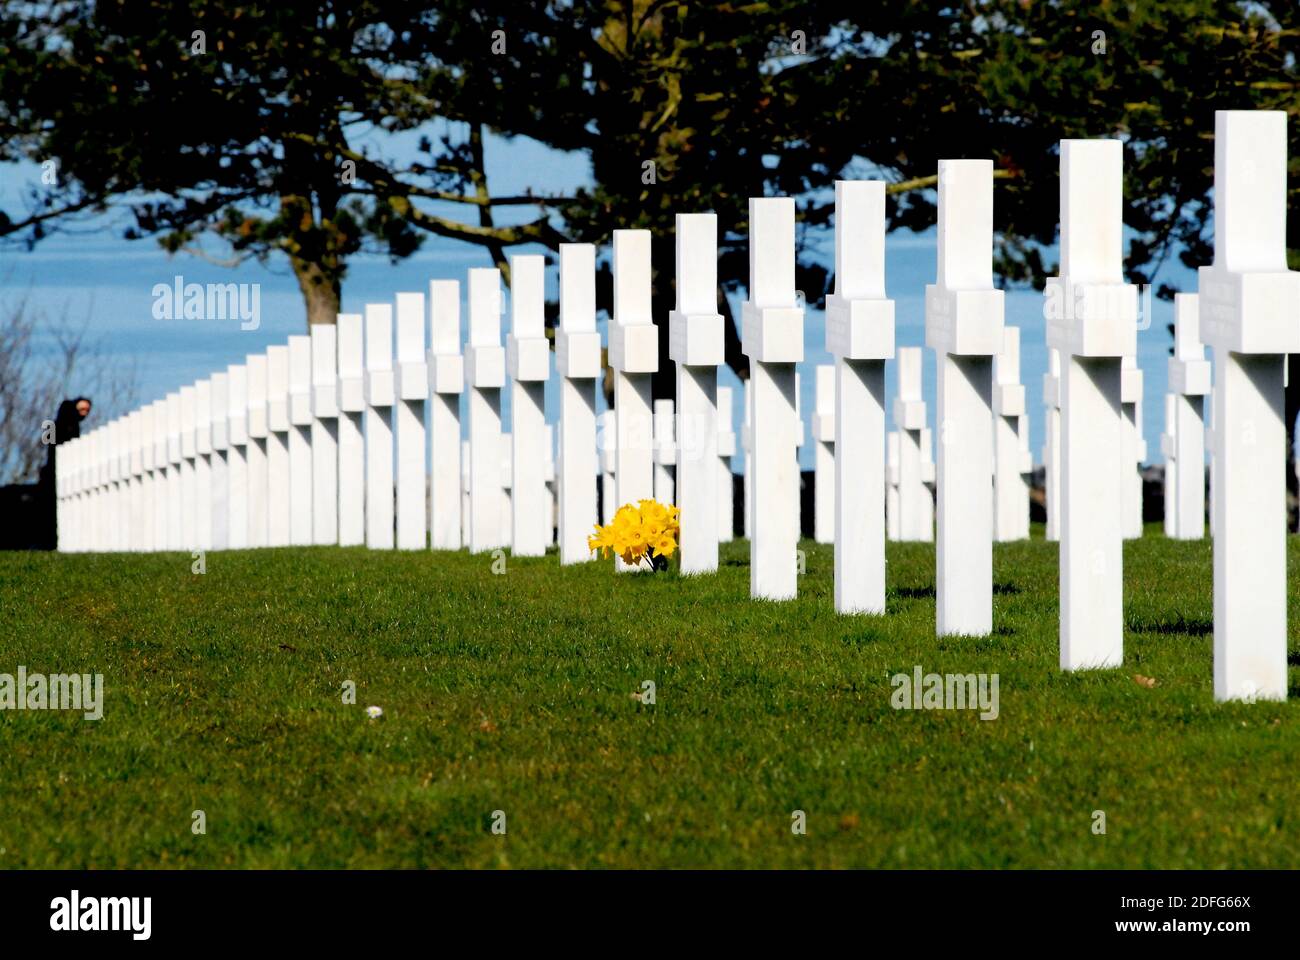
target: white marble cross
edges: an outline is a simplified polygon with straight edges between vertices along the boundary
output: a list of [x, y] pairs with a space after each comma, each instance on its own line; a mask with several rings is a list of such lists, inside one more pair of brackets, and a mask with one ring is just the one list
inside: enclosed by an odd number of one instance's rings
[[130, 415], [124, 415], [111, 422], [111, 428], [114, 438], [114, 469], [116, 478], [115, 489], [115, 550], [123, 552], [132, 550], [132, 490], [130, 460]]
[[[103, 427], [98, 427], [87, 434], [87, 444], [85, 474], [85, 483], [87, 504], [86, 509], [88, 524], [87, 549], [93, 552], [105, 549], [102, 535], [103, 527], [102, 456]], [[171, 466], [169, 462], [167, 469], [169, 476], [167, 483], [169, 489], [171, 484]], [[168, 419], [170, 419], [170, 403], [168, 409]], [[170, 517], [170, 501], [167, 509]]]
[[471, 543], [470, 520], [471, 515], [470, 502], [471, 474], [471, 448], [469, 440], [464, 440], [461, 444], [460, 462], [461, 466], [460, 486], [461, 506], [460, 515], [462, 519], [461, 540], [467, 546]]
[[774, 600], [793, 599], [797, 594], [800, 493], [796, 449], [799, 425], [796, 409], [796, 366], [804, 357], [803, 330], [804, 314], [795, 289], [795, 206], [792, 197], [749, 199], [749, 295], [742, 307], [742, 348], [750, 361], [753, 410], [751, 420], [751, 450], [746, 481], [753, 484], [750, 553], [750, 596]]
[[815, 402], [812, 417], [812, 433], [814, 445], [814, 542], [833, 545], [835, 526], [835, 396], [836, 367], [830, 364], [821, 364], [815, 368]]
[[598, 473], [596, 436], [595, 381], [601, 374], [600, 336], [596, 329], [595, 304], [595, 247], [590, 244], [560, 244], [560, 321], [556, 339], [556, 367], [562, 379], [560, 391], [560, 446], [558, 490], [560, 563], [571, 564], [595, 559], [586, 543], [597, 521], [596, 485]]
[[512, 434], [505, 431], [501, 437], [500, 449], [501, 453], [501, 479], [500, 498], [501, 516], [500, 529], [502, 533], [502, 547], [513, 549], [513, 499], [511, 485], [513, 481], [513, 455]]
[[121, 516], [123, 512], [121, 505], [119, 425], [115, 418], [104, 425], [104, 483], [106, 508], [104, 541], [106, 550], [118, 551], [122, 532]]
[[1160, 448], [1165, 460], [1163, 483], [1163, 525], [1165, 536], [1169, 538], [1178, 538], [1177, 489], [1177, 445], [1176, 440], [1178, 395], [1172, 392], [1167, 392], [1164, 399], [1165, 429], [1160, 438]]
[[366, 395], [365, 430], [365, 543], [369, 549], [393, 549], [395, 545], [395, 522], [393, 408], [397, 401], [393, 365], [393, 305], [372, 303], [365, 306], [365, 391]]
[[[794, 509], [789, 512], [789, 520], [793, 526], [790, 535], [793, 542], [797, 545], [802, 535], [802, 471], [800, 451], [806, 443], [807, 431], [803, 415], [801, 374], [796, 364], [794, 378], [795, 442], [793, 471], [796, 478], [796, 489], [799, 499]], [[797, 291], [798, 302], [803, 306], [802, 292]], [[798, 558], [799, 552], [796, 545], [796, 555]]]
[[1045, 408], [1045, 442], [1042, 451], [1044, 467], [1045, 501], [1045, 540], [1058, 542], [1060, 535], [1061, 420], [1060, 398], [1061, 394], [1061, 355], [1058, 349], [1052, 347], [1048, 349], [1049, 369], [1043, 376], [1043, 397]]
[[290, 543], [294, 545], [311, 545], [313, 541], [313, 472], [311, 383], [312, 375], [312, 343], [310, 335], [291, 335], [288, 339], [288, 412], [289, 428], [287, 432], [289, 461], [290, 501], [289, 505]]
[[995, 539], [999, 542], [1027, 539], [1029, 535], [1029, 484], [1024, 468], [1027, 421], [1025, 413], [1025, 389], [1020, 380], [1020, 331], [1018, 327], [1007, 325], [1005, 329], [1003, 350], [994, 358], [993, 408], [995, 417], [994, 455]]
[[100, 522], [102, 551], [116, 551], [119, 532], [118, 487], [117, 478], [118, 468], [117, 441], [117, 429], [114, 421], [108, 421], [101, 429], [100, 475], [101, 499], [104, 505]]
[[887, 432], [886, 441], [886, 533], [889, 540], [896, 541], [900, 540], [901, 526], [901, 513], [899, 483], [900, 477], [901, 439], [899, 429]]
[[612, 522], [616, 508], [616, 460], [617, 456], [616, 437], [616, 417], [614, 409], [607, 409], [600, 414], [598, 428], [598, 444], [600, 452], [601, 474], [601, 485], [600, 490], [601, 512], [600, 523], [605, 524]]
[[[212, 461], [212, 430], [211, 425], [212, 403], [212, 379], [203, 379], [194, 384], [195, 422], [195, 467], [196, 511], [195, 548], [199, 550], [212, 550], [213, 544]], [[131, 515], [136, 516], [134, 508]]]
[[1061, 351], [1060, 612], [1060, 666], [1066, 670], [1120, 666], [1123, 661], [1123, 484], [1130, 466], [1126, 455], [1121, 408], [1121, 358], [1136, 354], [1137, 288], [1123, 281], [1123, 152], [1119, 140], [1063, 140], [1060, 149], [1061, 260], [1058, 277], [1048, 278], [1045, 294], [1048, 345]]
[[548, 544], [557, 545], [558, 527], [558, 502], [556, 456], [556, 426], [549, 423], [546, 427], [544, 475], [547, 493], [547, 506], [546, 513], [548, 529]]
[[[155, 402], [141, 406], [139, 413], [139, 425], [141, 460], [140, 486], [142, 499], [142, 506], [140, 539], [143, 550], [154, 551], [165, 549], [165, 544], [161, 538], [166, 534], [158, 528], [159, 515], [165, 516], [165, 508], [160, 508], [159, 501], [163, 494], [163, 486], [158, 470], [157, 455], [157, 420], [159, 404]], [[79, 549], [84, 536], [84, 519], [79, 517], [79, 483], [83, 450], [79, 437], [66, 452], [71, 459], [66, 488], [68, 499], [68, 522], [78, 528], [70, 532], [71, 549]], [[60, 531], [60, 549], [64, 549]]]
[[550, 372], [550, 346], [545, 336], [545, 257], [538, 255], [522, 255], [511, 257], [511, 328], [506, 347], [507, 367], [511, 382], [512, 429], [510, 435], [512, 473], [510, 480], [512, 510], [510, 537], [513, 555], [521, 556], [543, 556], [551, 540], [550, 523], [547, 513], [544, 469], [546, 461], [544, 391]]
[[[884, 363], [895, 356], [895, 302], [886, 297], [884, 272], [886, 219], [885, 183], [878, 181], [836, 181], [835, 290], [826, 300], [826, 348], [836, 358], [833, 380], [818, 369], [814, 438], [819, 441], [816, 524], [820, 527], [822, 511], [833, 513], [835, 607], [839, 613], [885, 613], [885, 550], [888, 473], [884, 389]], [[833, 495], [823, 500], [821, 474], [828, 456], [834, 471]]]
[[396, 548], [404, 550], [425, 550], [428, 544], [428, 526], [425, 477], [426, 451], [425, 408], [430, 391], [429, 374], [424, 337], [426, 320], [425, 297], [422, 292], [397, 293], [395, 300], [396, 312], [395, 401], [393, 407], [393, 425], [396, 443]]
[[[85, 470], [86, 508], [88, 524], [87, 549], [93, 552], [105, 550], [104, 536], [103, 455], [104, 429], [101, 425], [87, 434], [87, 445]], [[167, 469], [170, 475], [172, 469], [169, 462]], [[170, 476], [167, 483], [170, 488], [171, 481]], [[170, 517], [170, 501], [168, 507]]]
[[1126, 539], [1141, 538], [1143, 531], [1143, 488], [1142, 465], [1146, 458], [1146, 445], [1142, 429], [1143, 374], [1137, 364], [1135, 356], [1125, 356], [1122, 362], [1121, 375], [1121, 402], [1124, 416], [1123, 427], [1125, 449], [1123, 502], [1124, 535]]
[[[95, 430], [78, 439], [77, 470], [76, 474], [78, 531], [75, 540], [78, 552], [94, 551], [97, 546], [95, 540], [94, 511]], [[166, 514], [165, 464], [166, 458], [166, 412], [165, 401], [159, 400], [154, 402], [155, 444], [155, 524], [157, 549], [167, 549], [165, 524]], [[157, 459], [158, 436], [162, 437], [163, 459]], [[161, 529], [157, 526], [160, 512], [165, 523]]]
[[734, 538], [734, 477], [730, 463], [737, 451], [736, 435], [733, 428], [733, 391], [731, 387], [719, 386], [717, 393], [718, 431], [717, 449], [718, 457], [717, 469], [718, 483], [717, 503], [719, 543], [730, 543]]
[[244, 358], [248, 371], [248, 546], [267, 546], [270, 537], [268, 467], [269, 450], [268, 407], [266, 403], [266, 377], [268, 373], [268, 361], [265, 354], [251, 354]]
[[290, 544], [290, 506], [292, 494], [289, 451], [289, 439], [290, 425], [288, 407], [289, 366], [287, 345], [272, 345], [267, 348], [267, 466], [268, 488], [267, 510], [268, 520], [268, 547], [282, 547]]
[[654, 471], [653, 484], [654, 499], [665, 505], [676, 504], [675, 486], [676, 452], [674, 402], [670, 399], [654, 400], [653, 410]]
[[[647, 230], [615, 230], [613, 234], [613, 265], [614, 308], [609, 327], [609, 363], [614, 372], [615, 456], [613, 509], [655, 497], [652, 392], [652, 374], [657, 371], [659, 356], [658, 329], [653, 320], [652, 306], [651, 233]], [[616, 570], [646, 569], [642, 566], [624, 564], [620, 558], [614, 558]]]
[[928, 487], [923, 464], [932, 457], [926, 439], [927, 407], [922, 397], [923, 351], [921, 347], [898, 347], [896, 361], [898, 394], [894, 401], [893, 420], [898, 435], [897, 476], [895, 484], [898, 488], [899, 516], [897, 540], [909, 542], [934, 542], [934, 498]]
[[122, 508], [122, 502], [125, 498], [122, 491], [120, 462], [121, 458], [120, 423], [116, 418], [105, 424], [106, 446], [106, 482], [108, 510], [106, 540], [108, 550], [115, 552], [120, 549], [123, 530], [122, 516], [125, 512]]
[[[126, 494], [122, 480], [121, 453], [125, 445], [122, 441], [122, 423], [116, 417], [105, 425], [106, 451], [106, 481], [108, 512], [106, 534], [107, 549], [114, 552], [121, 551], [124, 537], [124, 527], [123, 516], [127, 514], [125, 507]], [[183, 458], [182, 467], [193, 462]]]
[[[230, 379], [228, 370], [214, 372], [211, 378], [210, 421], [211, 447], [212, 549], [223, 550], [229, 548], [230, 498], [229, 475], [229, 455], [230, 447], [228, 422]], [[145, 407], [145, 436], [151, 431], [149, 411]], [[145, 449], [146, 472], [151, 459], [150, 449], [147, 441]], [[146, 519], [150, 536], [152, 535], [151, 523]]]
[[992, 286], [993, 170], [989, 160], [941, 160], [939, 166], [938, 256], [937, 282], [926, 287], [926, 343], [935, 350], [937, 367], [936, 422], [938, 426], [936, 628], [939, 635], [985, 636], [992, 631], [993, 450], [992, 357], [1003, 349], [1003, 293]]
[[98, 537], [99, 530], [98, 521], [100, 505], [98, 482], [99, 435], [101, 431], [97, 428], [85, 434], [85, 448], [81, 464], [83, 499], [84, 505], [83, 510], [86, 523], [86, 530], [83, 540], [83, 549], [92, 552], [101, 549]]
[[[167, 543], [169, 550], [190, 549], [185, 540], [182, 521], [183, 513], [181, 490], [181, 405], [179, 392], [173, 392], [166, 395], [167, 458], [166, 475], [167, 523], [168, 534]], [[106, 431], [101, 428], [100, 433], [101, 437], [97, 457], [101, 465], [98, 471], [101, 500], [105, 498], [106, 471], [104, 467]], [[107, 536], [103, 533], [105, 521], [101, 520], [97, 523], [100, 532], [98, 538], [102, 549], [107, 548]]]
[[[1168, 379], [1173, 412], [1168, 433], [1172, 447], [1166, 454], [1166, 488], [1172, 488], [1172, 504], [1167, 500], [1172, 516], [1172, 533], [1167, 521], [1166, 533], [1180, 539], [1202, 539], [1205, 526], [1205, 398], [1211, 391], [1212, 374], [1199, 333], [1197, 294], [1175, 294], [1175, 352], [1168, 362]], [[1171, 456], [1175, 465], [1173, 475], [1168, 470]]]
[[[117, 472], [116, 443], [116, 429], [111, 421], [100, 428], [99, 465], [99, 478], [101, 509], [99, 541], [101, 550], [111, 551], [116, 548], [119, 529], [118, 520], [116, 476]], [[176, 477], [175, 486], [179, 502], [181, 466], [180, 458], [176, 463]], [[180, 396], [177, 392], [175, 401], [176, 421], [179, 425], [180, 409]], [[178, 425], [177, 434], [178, 444], [180, 434]]]
[[[248, 430], [249, 418], [248, 368], [246, 363], [227, 365], [228, 382], [227, 435], [229, 444], [227, 455], [228, 503], [227, 546], [231, 549], [242, 549], [250, 546], [250, 488], [248, 462], [248, 447], [253, 444]], [[162, 455], [156, 446], [155, 463], [160, 464]], [[164, 418], [156, 412], [156, 439], [159, 423]], [[155, 524], [165, 524], [165, 518], [156, 518]]]
[[753, 531], [752, 507], [753, 503], [753, 473], [752, 428], [753, 402], [752, 376], [746, 378], [743, 384], [743, 398], [744, 405], [741, 434], [743, 489], [742, 533], [744, 537], [751, 538]]
[[311, 374], [310, 411], [311, 415], [312, 487], [312, 543], [319, 545], [337, 544], [339, 540], [339, 510], [338, 495], [339, 473], [338, 330], [337, 324], [311, 324], [310, 336]]
[[[90, 492], [87, 480], [90, 460], [90, 433], [86, 432], [73, 441], [67, 471], [71, 501], [70, 516], [70, 525], [66, 531], [60, 533], [60, 549], [67, 542], [66, 549], [72, 552], [86, 552], [93, 549], [88, 505]], [[153, 474], [155, 504], [162, 501], [162, 490], [155, 463]], [[154, 422], [156, 431], [156, 411], [159, 405], [156, 401], [152, 406], [154, 411]], [[155, 544], [158, 536], [155, 518]], [[165, 545], [156, 545], [154, 549], [163, 549]]]
[[432, 549], [459, 549], [462, 545], [462, 489], [460, 396], [464, 391], [464, 360], [461, 350], [460, 283], [453, 280], [435, 280], [430, 282], [430, 346], [428, 358], [432, 390], [430, 421], [430, 536]]
[[1214, 353], [1213, 418], [1214, 687], [1216, 700], [1287, 698], [1287, 594], [1284, 390], [1285, 354], [1300, 352], [1300, 323], [1295, 312], [1300, 301], [1300, 272], [1287, 270], [1287, 113], [1280, 111], [1215, 111], [1214, 263], [1199, 270], [1199, 337]]
[[[108, 424], [110, 457], [109, 464], [111, 514], [110, 518], [111, 540], [111, 551], [120, 552], [128, 549], [127, 541], [130, 523], [129, 496], [129, 453], [126, 417], [112, 419]], [[124, 468], [124, 459], [128, 465]]]
[[677, 214], [676, 219], [676, 306], [669, 316], [669, 354], [676, 364], [676, 502], [680, 510], [680, 572], [687, 575], [718, 570], [717, 467], [717, 366], [724, 362], [724, 321], [717, 308], [717, 219], [715, 214]]
[[[100, 505], [98, 497], [98, 455], [99, 429], [88, 432], [82, 441], [78, 467], [81, 508], [79, 512], [84, 526], [78, 540], [80, 550], [92, 552], [99, 549], [97, 511]], [[158, 500], [169, 516], [170, 509], [167, 504], [166, 473], [167, 462], [166, 425], [166, 400], [155, 401], [155, 430], [163, 433], [163, 457], [161, 461], [155, 460], [157, 476], [161, 478], [157, 484]], [[166, 528], [164, 523], [163, 536], [159, 549], [167, 549]]]
[[505, 379], [505, 356], [500, 333], [502, 308], [500, 272], [495, 268], [472, 268], [468, 274], [469, 317], [465, 372], [470, 392], [468, 408], [470, 436], [468, 546], [472, 552], [489, 551], [504, 546], [505, 534], [501, 527], [501, 506], [502, 490], [501, 471], [502, 453], [501, 392]]
[[[144, 502], [140, 475], [142, 471], [141, 431], [139, 410], [128, 413], [124, 418], [127, 449], [126, 461], [128, 498], [129, 508], [127, 512], [129, 523], [126, 542], [123, 548], [134, 552], [144, 550], [143, 539], [144, 524], [143, 517]], [[55, 477], [57, 482], [57, 462]]]
[[[179, 435], [181, 447], [180, 474], [182, 549], [191, 550], [198, 549], [197, 528], [198, 507], [195, 468], [196, 451], [195, 444], [195, 389], [192, 384], [181, 387], [179, 391]], [[109, 424], [109, 436], [112, 443], [109, 475], [114, 503], [114, 522], [120, 515], [117, 505], [119, 469], [117, 450], [117, 425], [115, 420]], [[120, 527], [115, 525], [111, 545], [116, 549], [120, 542]]]
[[129, 551], [133, 549], [134, 532], [132, 522], [132, 505], [133, 489], [131, 469], [131, 454], [130, 419], [129, 414], [124, 414], [114, 421], [115, 430], [116, 464], [117, 475], [116, 546], [117, 551]]
[[[157, 512], [155, 502], [158, 498], [154, 465], [155, 404], [145, 404], [138, 410], [138, 422], [140, 453], [140, 488], [141, 492], [140, 537], [140, 549], [147, 551], [158, 550], [156, 524]], [[73, 455], [69, 479], [74, 475], [77, 450], [74, 446], [69, 452]], [[215, 400], [215, 388], [219, 378], [225, 378], [224, 372], [213, 376]], [[65, 488], [71, 497], [70, 485]], [[73, 519], [69, 510], [69, 523]]]
[[[90, 550], [102, 551], [107, 549], [105, 476], [106, 470], [106, 427], [100, 426], [89, 433], [87, 476]], [[169, 462], [168, 469], [168, 488], [178, 484], [178, 474]], [[171, 403], [168, 407], [169, 422], [171, 414]], [[171, 509], [169, 500], [169, 516]]]
[[[72, 547], [77, 553], [94, 550], [93, 527], [90, 514], [92, 491], [89, 481], [93, 454], [91, 434], [81, 435], [75, 442], [73, 485], [74, 495]], [[157, 521], [159, 512], [158, 505], [165, 509], [165, 492], [158, 463], [155, 459], [154, 474], [155, 527], [155, 549], [166, 549], [165, 539], [160, 542]], [[160, 400], [151, 405], [154, 409], [155, 439], [157, 434], [158, 411], [162, 406]], [[165, 528], [160, 535], [165, 538]]]
[[338, 410], [338, 542], [342, 547], [365, 544], [366, 534], [366, 446], [363, 426], [366, 407], [366, 390], [364, 370], [364, 320], [362, 314], [338, 314], [337, 319], [337, 402]]

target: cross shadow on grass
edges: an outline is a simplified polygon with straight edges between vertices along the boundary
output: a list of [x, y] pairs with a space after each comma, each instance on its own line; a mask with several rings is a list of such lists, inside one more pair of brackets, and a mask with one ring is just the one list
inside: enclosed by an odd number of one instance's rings
[[1213, 633], [1213, 621], [1197, 618], [1188, 618], [1180, 614], [1175, 618], [1162, 618], [1139, 615], [1127, 617], [1125, 626], [1128, 631], [1134, 633], [1152, 633], [1168, 635], [1203, 636]]
[[923, 587], [892, 587], [887, 589], [887, 597], [902, 599], [934, 599], [936, 595], [935, 585], [928, 585]]
[[[936, 595], [936, 587], [931, 584], [921, 587], [908, 587], [902, 586], [889, 588], [886, 595], [900, 599], [934, 599]], [[992, 587], [992, 593], [996, 595], [1014, 595], [1023, 592], [1020, 587], [1012, 583], [995, 583]]]

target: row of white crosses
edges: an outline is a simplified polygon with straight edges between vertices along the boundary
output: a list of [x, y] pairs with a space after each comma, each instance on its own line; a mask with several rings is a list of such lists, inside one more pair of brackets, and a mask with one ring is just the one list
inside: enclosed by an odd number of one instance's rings
[[[445, 325], [458, 330], [459, 299], [434, 285], [430, 324], [435, 350], [422, 360], [423, 297], [398, 297], [398, 375], [392, 376], [391, 307], [367, 307], [364, 390], [360, 390], [360, 317], [340, 316], [337, 368], [313, 355], [333, 348], [327, 333], [315, 331], [66, 445], [71, 469], [60, 474], [73, 549], [259, 545], [315, 541], [329, 521], [291, 506], [323, 486], [313, 473], [318, 420], [338, 418], [338, 543], [356, 536], [356, 517], [342, 508], [364, 458], [367, 545], [392, 547], [392, 407], [397, 404], [398, 444], [421, 448], [399, 452], [398, 532], [423, 528], [423, 499], [400, 494], [424, 454], [420, 404], [456, 386]], [[1286, 118], [1281, 112], [1216, 113], [1215, 262], [1201, 270], [1199, 302], [1180, 300], [1181, 335], [1170, 387], [1183, 398], [1201, 396], [1208, 385], [1199, 343], [1215, 350], [1213, 458], [1215, 689], [1217, 698], [1283, 698], [1286, 693], [1283, 356], [1300, 350], [1300, 276], [1285, 264]], [[1136, 366], [1137, 290], [1122, 280], [1122, 144], [1116, 140], [1066, 140], [1061, 143], [1061, 265], [1047, 284], [1049, 519], [1060, 539], [1060, 662], [1063, 670], [1117, 666], [1123, 661], [1122, 540], [1134, 530], [1132, 499], [1124, 495], [1141, 455], [1136, 412], [1126, 440], [1124, 405], [1141, 400]], [[992, 631], [992, 542], [1021, 532], [1021, 484], [1027, 468], [1016, 335], [1004, 327], [1002, 295], [992, 284], [993, 179], [990, 161], [960, 160], [939, 163], [938, 277], [926, 290], [926, 342], [936, 353], [938, 407], [936, 633], [982, 637]], [[722, 360], [722, 320], [716, 309], [716, 220], [711, 214], [677, 219], [677, 303], [667, 322], [679, 396], [671, 444], [656, 427], [647, 380], [659, 363], [649, 295], [649, 237], [642, 230], [616, 232], [610, 354], [616, 377], [614, 480], [617, 502], [634, 502], [655, 490], [654, 465], [673, 459], [676, 502], [682, 506], [681, 570], [693, 574], [717, 570], [723, 460], [716, 367]], [[819, 403], [813, 439], [833, 453], [835, 605], [841, 613], [884, 613], [886, 456], [884, 363], [895, 355], [893, 305], [884, 288], [884, 183], [867, 181], [836, 184], [836, 287], [827, 304], [826, 347], [836, 359], [833, 410]], [[742, 315], [742, 346], [750, 361], [744, 436], [751, 597], [778, 600], [796, 596], [799, 523], [797, 364], [803, 360], [803, 309], [794, 287], [794, 203], [788, 198], [750, 200], [750, 284]], [[540, 381], [546, 378], [539, 264], [515, 257], [516, 290], [508, 352], [500, 347], [500, 279], [496, 270], [471, 270], [469, 279], [469, 547], [539, 552], [547, 500]], [[559, 545], [563, 563], [589, 559], [586, 537], [596, 519], [597, 445], [594, 381], [600, 373], [600, 339], [595, 327], [594, 246], [572, 243], [561, 247], [557, 369], [561, 377], [558, 476]], [[898, 488], [925, 482], [918, 355], [900, 351]], [[1195, 403], [1171, 434], [1176, 478], [1197, 474]], [[517, 409], [510, 482], [504, 484], [500, 399], [508, 365]], [[434, 464], [460, 450], [444, 433], [452, 418], [435, 416]], [[460, 505], [435, 485], [433, 531], [454, 529], [435, 515]], [[120, 508], [83, 517], [87, 489]], [[360, 394], [366, 402], [365, 457], [356, 451]], [[501, 527], [505, 487], [514, 501], [509, 542]], [[224, 522], [196, 505], [202, 500], [224, 504]], [[994, 503], [997, 488], [1017, 501], [1004, 510]], [[907, 537], [908, 505], [900, 501], [900, 534]], [[336, 393], [325, 388], [333, 368], [339, 372]]]
[[[895, 429], [887, 434], [886, 525], [887, 539], [931, 542], [934, 538], [933, 485], [936, 478], [925, 406], [921, 396], [921, 347], [898, 347], [896, 360], [900, 385], [894, 408]], [[1019, 328], [1006, 327], [1003, 351], [994, 358], [993, 406], [995, 411], [994, 442], [995, 541], [1005, 542], [1029, 538], [1030, 520], [1029, 498], [1032, 458], [1028, 448], [1028, 419], [1025, 413], [1024, 388], [1019, 382]], [[815, 482], [814, 526], [816, 543], [834, 543], [835, 488], [834, 483], [835, 460], [834, 435], [835, 366], [821, 365], [817, 367], [816, 411], [813, 417], [813, 434], [817, 442], [814, 464]]]
[[[921, 397], [921, 347], [898, 347], [896, 362], [900, 385], [894, 408], [895, 429], [887, 434], [886, 533], [890, 540], [932, 542], [934, 538], [934, 506], [932, 490], [935, 480], [931, 433], [926, 425], [926, 406]], [[995, 410], [994, 441], [995, 541], [1005, 542], [1029, 538], [1030, 519], [1029, 497], [1032, 459], [1028, 446], [1028, 418], [1025, 413], [1024, 388], [1019, 382], [1019, 329], [1007, 326], [1003, 352], [995, 356], [993, 405]], [[817, 366], [816, 411], [811, 422], [817, 445], [814, 462], [815, 488], [814, 520], [815, 542], [834, 543], [835, 487], [834, 407], [835, 403], [835, 366]]]
[[[300, 335], [74, 440], [57, 451], [61, 550], [196, 550], [316, 544], [366, 545], [376, 549], [494, 549], [508, 545], [516, 555], [541, 555], [552, 542], [557, 499], [563, 563], [590, 559], [586, 539], [596, 519], [596, 465], [622, 476], [624, 503], [655, 495], [649, 480], [651, 428], [635, 426], [634, 403], [624, 394], [629, 442], [618, 446], [614, 428], [598, 462], [594, 383], [600, 372], [600, 339], [595, 327], [594, 246], [574, 243], [561, 247], [561, 326], [557, 336], [557, 369], [565, 381], [561, 395], [560, 478], [555, 478], [554, 428], [544, 422], [543, 393], [551, 359], [544, 328], [544, 257], [512, 257], [511, 331], [501, 347], [501, 277], [495, 268], [468, 271], [469, 330], [465, 354], [461, 353], [460, 284], [433, 280], [428, 300], [429, 351], [425, 351], [426, 297], [419, 293], [398, 293], [393, 304], [376, 304]], [[731, 482], [718, 492], [736, 443], [728, 420], [723, 431], [709, 411], [721, 396], [730, 416], [730, 394], [705, 381], [706, 410], [687, 424], [685, 490], [699, 489], [698, 516], [712, 516], [723, 502], [728, 520], [709, 524], [709, 535], [683, 537], [683, 553], [716, 570], [717, 542], [730, 537]], [[619, 230], [620, 294], [612, 358], [637, 389], [649, 409], [649, 373], [657, 366], [657, 333], [650, 314], [649, 233]], [[681, 218], [708, 242], [690, 256], [713, 263], [713, 216]], [[514, 431], [501, 432], [501, 395], [509, 375]], [[468, 439], [462, 448], [459, 402], [468, 385]], [[693, 349], [699, 349], [698, 309], [691, 316]], [[670, 401], [667, 450], [675, 452]], [[714, 303], [717, 347], [721, 349], [721, 318]], [[697, 363], [686, 371], [692, 378], [709, 378]], [[629, 350], [624, 349], [623, 327], [631, 328]], [[716, 286], [711, 272], [700, 287]]]

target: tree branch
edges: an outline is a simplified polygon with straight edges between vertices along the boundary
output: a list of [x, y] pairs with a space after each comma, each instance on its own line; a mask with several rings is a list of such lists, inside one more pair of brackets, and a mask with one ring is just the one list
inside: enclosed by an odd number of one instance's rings
[[[934, 174], [886, 184], [886, 194], [897, 194], [920, 189], [932, 188], [938, 185], [938, 173]], [[995, 169], [992, 175], [995, 180], [1004, 179], [1013, 179], [1018, 177], [1020, 173], [1007, 169]]]

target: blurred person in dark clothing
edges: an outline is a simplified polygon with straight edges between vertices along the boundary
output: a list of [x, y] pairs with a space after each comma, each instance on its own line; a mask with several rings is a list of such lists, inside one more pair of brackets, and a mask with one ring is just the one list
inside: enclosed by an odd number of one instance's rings
[[81, 422], [89, 415], [93, 404], [86, 396], [73, 399], [66, 399], [60, 403], [54, 422], [55, 431], [54, 442], [48, 445], [46, 464], [40, 470], [39, 487], [46, 517], [43, 544], [47, 549], [53, 549], [57, 546], [55, 463], [55, 446], [79, 437]]

